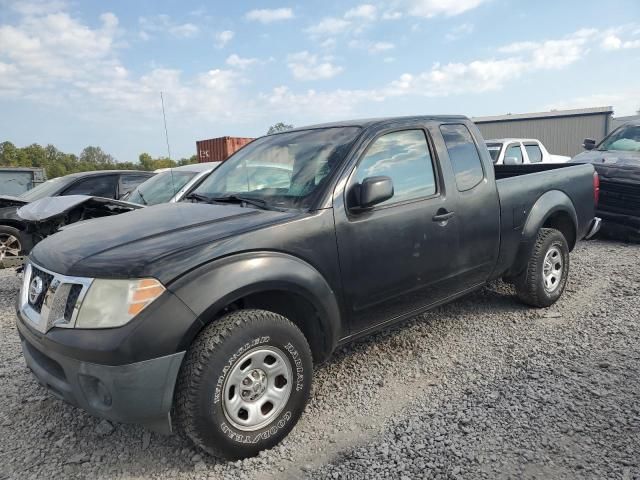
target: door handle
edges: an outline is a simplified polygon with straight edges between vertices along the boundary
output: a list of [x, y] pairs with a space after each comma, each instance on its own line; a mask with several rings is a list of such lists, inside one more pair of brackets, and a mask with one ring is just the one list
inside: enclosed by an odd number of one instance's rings
[[435, 222], [445, 222], [452, 218], [455, 214], [455, 212], [447, 212], [445, 213], [440, 213], [433, 216], [432, 219]]

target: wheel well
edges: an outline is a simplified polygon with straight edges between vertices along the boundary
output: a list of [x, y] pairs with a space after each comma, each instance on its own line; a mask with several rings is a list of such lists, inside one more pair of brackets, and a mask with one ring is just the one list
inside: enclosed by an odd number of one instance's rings
[[18, 221], [14, 221], [10, 219], [5, 219], [0, 226], [4, 226], [14, 228], [20, 231], [24, 231], [25, 227], [26, 226], [22, 223]]
[[214, 317], [219, 317], [230, 311], [241, 309], [258, 309], [270, 311], [281, 315], [293, 322], [302, 332], [308, 342], [315, 362], [323, 362], [331, 352], [332, 345], [328, 345], [328, 339], [317, 310], [311, 302], [299, 294], [287, 291], [272, 290], [253, 293], [238, 299], [225, 307]]
[[566, 239], [570, 252], [574, 248], [576, 241], [576, 229], [573, 221], [569, 214], [563, 211], [561, 211], [553, 214], [546, 220], [542, 228], [552, 228], [561, 232]]

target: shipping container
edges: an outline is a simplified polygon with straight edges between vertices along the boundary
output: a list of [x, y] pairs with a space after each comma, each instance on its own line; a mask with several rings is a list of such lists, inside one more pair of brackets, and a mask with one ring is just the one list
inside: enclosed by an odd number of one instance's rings
[[31, 189], [46, 180], [46, 174], [44, 168], [14, 167], [0, 167], [0, 195], [17, 196]]
[[230, 137], [226, 136], [196, 142], [198, 161], [201, 163], [205, 162], [222, 161], [226, 160], [229, 156], [242, 147], [253, 140], [253, 138], [237, 137]]

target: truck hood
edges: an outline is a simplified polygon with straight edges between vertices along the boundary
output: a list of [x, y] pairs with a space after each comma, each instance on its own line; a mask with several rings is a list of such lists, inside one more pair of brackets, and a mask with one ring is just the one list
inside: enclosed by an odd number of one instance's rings
[[580, 153], [571, 160], [572, 163], [591, 163], [601, 178], [610, 180], [636, 184], [640, 182], [640, 152], [612, 151], [603, 151], [593, 150]]
[[126, 278], [150, 276], [158, 276], [155, 268], [162, 264], [163, 280], [171, 279], [174, 273], [171, 264], [179, 256], [182, 260], [175, 267], [175, 275], [179, 275], [189, 266], [184, 263], [205, 262], [218, 256], [216, 246], [225, 241], [231, 241], [235, 236], [285, 221], [300, 213], [268, 211], [229, 205], [174, 203], [142, 208], [131, 212], [75, 224], [66, 227], [58, 233], [47, 238], [35, 246], [30, 255], [30, 259], [39, 265], [55, 272], [68, 275], [109, 278]]

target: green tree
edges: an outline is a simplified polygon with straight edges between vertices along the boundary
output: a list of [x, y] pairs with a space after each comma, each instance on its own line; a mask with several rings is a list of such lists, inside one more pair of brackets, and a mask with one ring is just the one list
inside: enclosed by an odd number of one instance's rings
[[293, 129], [295, 127], [291, 124], [286, 124], [282, 122], [279, 122], [269, 127], [267, 134], [270, 134], [277, 133]]
[[100, 147], [88, 146], [81, 152], [80, 157], [80, 162], [86, 163], [93, 164], [102, 168], [106, 165], [112, 165], [116, 163], [114, 158], [109, 154], [105, 153]]

